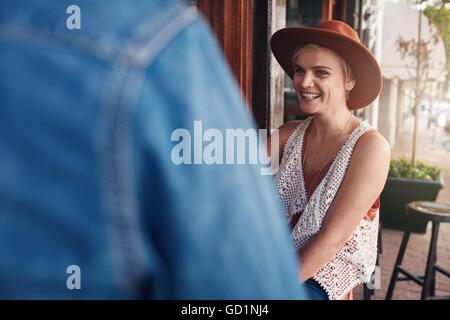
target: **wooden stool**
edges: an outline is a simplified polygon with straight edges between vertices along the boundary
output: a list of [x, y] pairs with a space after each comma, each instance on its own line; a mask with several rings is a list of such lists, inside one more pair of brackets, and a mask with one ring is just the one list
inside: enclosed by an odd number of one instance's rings
[[[421, 299], [450, 299], [450, 296], [439, 297], [435, 296], [435, 277], [436, 271], [438, 271], [450, 278], [450, 272], [436, 265], [436, 247], [440, 223], [450, 223], [450, 206], [446, 204], [424, 201], [417, 201], [406, 204], [405, 209], [407, 214], [416, 215], [432, 221], [432, 232], [427, 261], [425, 275], [413, 275], [400, 266], [402, 261], [410, 234], [409, 227], [404, 233], [402, 241], [394, 268], [385, 300], [391, 300], [396, 281], [411, 280], [422, 286]], [[406, 277], [397, 278], [400, 271]]]

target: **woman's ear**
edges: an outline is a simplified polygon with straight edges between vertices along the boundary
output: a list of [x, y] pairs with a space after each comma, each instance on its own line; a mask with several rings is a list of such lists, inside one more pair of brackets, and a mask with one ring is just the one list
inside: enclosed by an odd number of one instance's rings
[[356, 83], [357, 82], [353, 79], [348, 79], [346, 83], [346, 91], [351, 91], [354, 87]]

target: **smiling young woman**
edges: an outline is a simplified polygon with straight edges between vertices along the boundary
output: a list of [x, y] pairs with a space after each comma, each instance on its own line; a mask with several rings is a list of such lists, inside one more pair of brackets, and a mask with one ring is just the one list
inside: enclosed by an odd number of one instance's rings
[[303, 112], [311, 116], [306, 120], [288, 122], [279, 128], [281, 164], [275, 180], [279, 197], [283, 205], [292, 230], [292, 238], [298, 253], [300, 268], [299, 278], [313, 299], [352, 299], [352, 288], [361, 283], [369, 282], [376, 263], [379, 196], [385, 183], [389, 167], [390, 147], [384, 138], [366, 123], [353, 116], [351, 111], [369, 105], [378, 95], [381, 89], [381, 73], [376, 59], [360, 42], [356, 32], [343, 22], [331, 20], [323, 23], [316, 28], [286, 28], [278, 31], [271, 37], [271, 48], [277, 60], [291, 78]]

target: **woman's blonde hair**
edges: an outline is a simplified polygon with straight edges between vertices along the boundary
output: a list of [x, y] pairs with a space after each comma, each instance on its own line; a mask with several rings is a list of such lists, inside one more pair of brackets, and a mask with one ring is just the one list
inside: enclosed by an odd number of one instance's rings
[[[336, 53], [343, 69], [344, 79], [345, 83], [348, 80], [356, 80], [349, 63], [340, 55], [334, 51], [332, 49], [332, 51]], [[292, 66], [295, 66], [295, 62], [300, 51], [300, 50], [304, 49], [311, 50], [322, 48], [326, 48], [326, 47], [318, 45], [319, 44], [309, 43], [300, 43], [296, 48], [294, 51], [291, 62]], [[346, 91], [346, 99], [348, 99], [349, 93], [349, 91]]]

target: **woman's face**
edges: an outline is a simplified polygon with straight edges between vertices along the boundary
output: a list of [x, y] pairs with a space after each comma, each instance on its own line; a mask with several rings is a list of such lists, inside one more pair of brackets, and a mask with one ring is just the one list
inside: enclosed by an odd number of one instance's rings
[[338, 106], [346, 105], [346, 90], [351, 90], [355, 83], [352, 79], [345, 80], [342, 59], [340, 56], [326, 48], [320, 47], [318, 48], [301, 48], [296, 57], [294, 63], [294, 72], [293, 83], [302, 111], [308, 114], [315, 114], [329, 111]]

